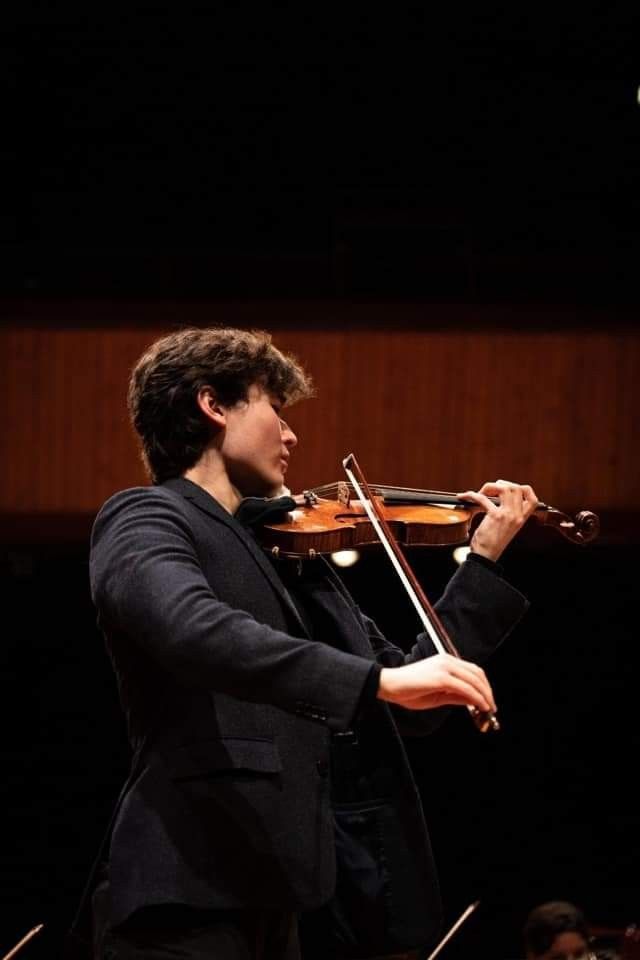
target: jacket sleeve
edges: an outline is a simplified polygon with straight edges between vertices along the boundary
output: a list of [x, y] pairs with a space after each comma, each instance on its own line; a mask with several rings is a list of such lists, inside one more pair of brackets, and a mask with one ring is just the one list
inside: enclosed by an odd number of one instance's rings
[[107, 502], [97, 517], [92, 537], [90, 568], [92, 596], [105, 632], [118, 632], [150, 658], [181, 686], [215, 690], [251, 702], [268, 703], [328, 725], [331, 730], [347, 729], [357, 708], [371, 665], [370, 661], [303, 638], [294, 637], [256, 621], [250, 614], [220, 601], [202, 571], [188, 516], [170, 492], [159, 488], [135, 488], [116, 495]]
[[[499, 565], [470, 554], [466, 562], [461, 565], [449, 582], [442, 597], [435, 605], [435, 609], [462, 658], [482, 665], [507, 637], [524, 615], [529, 605], [525, 597], [502, 577]], [[410, 651], [406, 653], [386, 639], [373, 621], [363, 614], [364, 623], [377, 660], [382, 666], [394, 667], [413, 662], [436, 653], [434, 645], [426, 633], [420, 633]], [[425, 735], [438, 727], [449, 714], [451, 707], [422, 711], [413, 711], [392, 707], [400, 732], [405, 735]]]

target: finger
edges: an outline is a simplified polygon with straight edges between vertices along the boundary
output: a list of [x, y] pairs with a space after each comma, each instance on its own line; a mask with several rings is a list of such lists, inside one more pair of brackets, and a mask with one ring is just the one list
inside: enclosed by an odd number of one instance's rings
[[456, 494], [460, 499], [472, 502], [483, 508], [484, 511], [488, 513], [496, 510], [497, 508], [495, 504], [483, 492], [477, 491], [466, 491], [466, 492]]
[[483, 495], [491, 498], [500, 497], [510, 490], [516, 489], [519, 486], [508, 481], [499, 480], [492, 482], [485, 482], [478, 492], [468, 491], [464, 496], [473, 494], [478, 495]]
[[521, 485], [512, 481], [504, 480], [495, 481], [499, 488], [498, 496], [502, 505], [506, 509], [512, 512], [515, 516], [524, 520], [529, 516], [532, 511], [530, 502], [525, 498], [525, 485]]
[[453, 674], [466, 675], [470, 674], [487, 682], [486, 678], [486, 674], [483, 668], [474, 662], [449, 653], [437, 655], [445, 669]]
[[525, 503], [525, 511], [527, 515], [531, 515], [538, 506], [539, 500], [535, 492], [531, 486], [527, 484], [522, 486], [524, 505]]
[[[458, 657], [445, 654], [439, 656], [439, 665], [441, 673], [440, 680], [435, 692], [439, 689], [449, 693], [453, 690], [460, 690], [461, 683], [467, 692], [473, 690], [475, 695], [481, 698], [485, 705], [482, 709], [496, 709], [491, 687], [483, 669], [476, 664]], [[419, 697], [425, 692], [419, 688], [416, 691]]]
[[451, 669], [456, 678], [468, 683], [478, 694], [484, 698], [489, 705], [489, 709], [496, 710], [496, 705], [491, 686], [483, 669], [471, 662], [458, 659]]
[[533, 501], [537, 504], [539, 500], [532, 486], [528, 484], [522, 484], [507, 480], [499, 480], [495, 483], [502, 489], [508, 489], [514, 492], [518, 491], [524, 501]]
[[538, 498], [533, 489], [531, 485], [527, 484], [523, 484], [521, 487], [523, 498], [528, 501], [534, 500], [534, 501], [538, 502]]
[[460, 497], [464, 497], [481, 494], [489, 496], [495, 495], [497, 491], [497, 487], [495, 482], [485, 482], [478, 491], [473, 490], [469, 490], [461, 493], [457, 493], [456, 496]]
[[499, 489], [499, 494], [507, 496], [512, 496], [519, 500], [523, 500], [522, 486], [514, 481], [504, 480], [501, 479], [496, 481], [496, 484]]
[[492, 712], [496, 709], [492, 699], [488, 699], [472, 685], [457, 677], [451, 675], [445, 689], [441, 689], [427, 693], [423, 693], [402, 704], [409, 709], [421, 709], [443, 705], [475, 707], [482, 712]]

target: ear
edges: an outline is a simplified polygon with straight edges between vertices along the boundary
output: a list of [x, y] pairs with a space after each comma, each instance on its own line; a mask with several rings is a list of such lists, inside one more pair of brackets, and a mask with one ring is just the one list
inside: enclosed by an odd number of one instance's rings
[[196, 399], [198, 406], [206, 418], [210, 421], [212, 425], [221, 429], [226, 426], [226, 408], [220, 404], [214, 391], [210, 386], [206, 386], [199, 389]]

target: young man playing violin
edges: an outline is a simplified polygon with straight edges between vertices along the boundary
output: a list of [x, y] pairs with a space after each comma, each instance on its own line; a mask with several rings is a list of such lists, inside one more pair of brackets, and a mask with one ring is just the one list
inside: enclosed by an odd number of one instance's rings
[[283, 407], [310, 394], [310, 380], [295, 360], [277, 351], [266, 334], [227, 329], [189, 329], [155, 342], [133, 368], [128, 405], [153, 485], [119, 492], [102, 507], [93, 529], [90, 564], [92, 593], [118, 682], [133, 754], [132, 772], [120, 798], [103, 854], [104, 870], [93, 894], [95, 957], [148, 958], [174, 957], [293, 960], [300, 956], [300, 926], [304, 957], [369, 957], [403, 953], [434, 941], [441, 919], [437, 880], [419, 798], [398, 733], [427, 734], [443, 720], [442, 706], [463, 705], [485, 712], [496, 709], [491, 688], [480, 665], [523, 615], [527, 601], [503, 579], [495, 562], [536, 506], [532, 488], [500, 482], [464, 495], [487, 511], [472, 540], [470, 556], [453, 577], [436, 609], [462, 656], [439, 655], [423, 633], [408, 654], [386, 640], [354, 602], [323, 558], [298, 562], [277, 559], [262, 549], [255, 534], [261, 516], [282, 492], [287, 466], [298, 439], [281, 417]]

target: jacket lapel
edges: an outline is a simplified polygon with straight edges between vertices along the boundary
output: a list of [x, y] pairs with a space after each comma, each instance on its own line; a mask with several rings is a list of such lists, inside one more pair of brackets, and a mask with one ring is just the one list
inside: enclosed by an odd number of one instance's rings
[[250, 532], [240, 523], [209, 494], [200, 486], [184, 478], [175, 478], [164, 482], [163, 486], [174, 491], [193, 503], [204, 512], [230, 529], [247, 550], [291, 615], [302, 631], [304, 636], [308, 636], [308, 632], [291, 598], [276, 573], [271, 563]]

